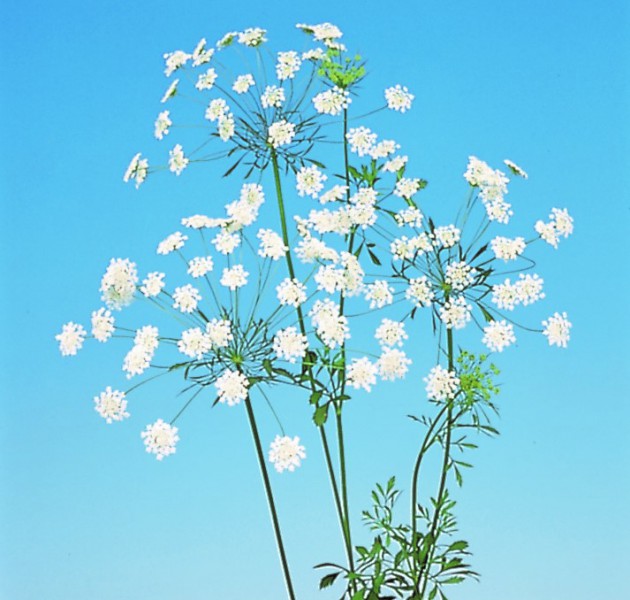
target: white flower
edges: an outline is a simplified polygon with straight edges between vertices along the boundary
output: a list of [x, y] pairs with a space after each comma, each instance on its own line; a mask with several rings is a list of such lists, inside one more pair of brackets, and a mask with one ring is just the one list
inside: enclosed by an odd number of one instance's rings
[[351, 151], [356, 153], [360, 156], [364, 156], [369, 153], [373, 146], [375, 145], [377, 137], [371, 130], [365, 127], [351, 128], [346, 135], [346, 137], [351, 147]]
[[460, 381], [455, 372], [445, 369], [439, 365], [432, 368], [428, 376], [423, 379], [426, 383], [426, 390], [428, 398], [437, 401], [451, 399], [453, 400], [459, 388]]
[[453, 290], [458, 291], [462, 291], [473, 283], [476, 270], [463, 261], [447, 264], [445, 275], [445, 282], [450, 285]]
[[325, 56], [325, 51], [321, 48], [315, 48], [302, 53], [302, 60], [306, 60], [317, 61], [322, 60]]
[[284, 243], [282, 237], [277, 233], [269, 229], [259, 229], [257, 236], [260, 241], [260, 247], [257, 253], [264, 258], [270, 258], [273, 260], [277, 260], [283, 257], [289, 248]]
[[276, 287], [277, 297], [281, 305], [289, 305], [297, 308], [299, 306], [306, 301], [306, 286], [297, 279], [286, 278]]
[[200, 359], [212, 349], [212, 342], [207, 334], [197, 327], [186, 330], [182, 332], [181, 340], [178, 341], [177, 345], [180, 352], [189, 357]]
[[320, 41], [328, 41], [340, 38], [343, 35], [340, 29], [334, 25], [326, 22], [321, 24], [315, 25], [297, 24], [296, 27], [302, 30], [306, 33], [312, 34], [315, 40]]
[[134, 345], [140, 347], [148, 353], [152, 355], [158, 346], [159, 340], [159, 335], [157, 327], [147, 325], [137, 330], [134, 341]]
[[498, 236], [491, 240], [491, 246], [496, 258], [506, 261], [514, 260], [524, 252], [526, 245], [524, 238], [520, 237], [514, 239]]
[[269, 85], [271, 86], [266, 86], [265, 90], [261, 97], [261, 101], [263, 108], [281, 107], [285, 100], [285, 93], [283, 88], [273, 85]]
[[385, 96], [388, 108], [403, 113], [411, 108], [411, 106], [414, 96], [408, 90], [406, 86], [398, 85], [385, 89]]
[[308, 238], [300, 241], [296, 249], [296, 253], [298, 257], [302, 262], [307, 264], [312, 263], [318, 260], [330, 260], [335, 261], [338, 259], [338, 255], [336, 251], [328, 246], [322, 241], [315, 238]]
[[63, 325], [61, 333], [56, 335], [55, 338], [59, 343], [60, 352], [63, 356], [76, 355], [78, 351], [82, 346], [86, 336], [86, 332], [82, 325], [69, 322]]
[[211, 89], [213, 87], [216, 80], [218, 76], [214, 68], [210, 68], [204, 73], [199, 75], [197, 81], [195, 85], [196, 89], [201, 90]]
[[409, 238], [406, 236], [401, 236], [400, 238], [396, 238], [390, 245], [390, 252], [392, 253], [394, 260], [412, 260], [417, 256], [432, 249], [432, 246], [426, 234], [423, 233], [413, 238]]
[[434, 293], [426, 276], [425, 276], [409, 280], [409, 286], [405, 293], [405, 297], [417, 307], [429, 306], [432, 302], [434, 298]]
[[435, 245], [439, 247], [448, 248], [455, 246], [459, 241], [461, 237], [461, 231], [453, 225], [448, 225], [446, 226], [442, 226], [436, 227], [433, 233], [435, 241]]
[[166, 255], [174, 251], [182, 248], [188, 238], [187, 236], [183, 235], [179, 232], [175, 232], [160, 242], [157, 248], [157, 253], [161, 255]]
[[244, 74], [238, 76], [235, 80], [233, 84], [232, 88], [237, 94], [242, 94], [247, 92], [251, 86], [255, 85], [254, 77], [250, 74]]
[[384, 318], [381, 322], [375, 333], [375, 337], [378, 341], [381, 347], [386, 347], [403, 346], [403, 340], [409, 338], [405, 331], [404, 323]]
[[513, 162], [511, 160], [505, 159], [504, 162], [508, 167], [513, 174], [522, 177], [526, 180], [528, 178], [528, 174], [521, 168]]
[[297, 437], [291, 438], [287, 436], [282, 436], [276, 435], [275, 440], [271, 443], [269, 453], [269, 460], [274, 466], [277, 472], [281, 473], [286, 470], [293, 471], [301, 465], [301, 459], [306, 459], [305, 448], [299, 444], [301, 438]]
[[125, 393], [117, 390], [112, 390], [111, 386], [107, 386], [105, 390], [98, 396], [94, 397], [95, 409], [101, 417], [103, 417], [109, 425], [114, 421], [120, 421], [130, 416], [126, 410], [127, 406], [127, 402], [125, 398]]
[[188, 283], [187, 285], [175, 288], [173, 295], [173, 301], [174, 299], [173, 307], [178, 309], [184, 313], [192, 313], [197, 307], [198, 303], [202, 298], [198, 290]]
[[93, 311], [91, 316], [92, 332], [93, 337], [100, 342], [106, 342], [112, 335], [114, 331], [114, 319], [110, 311], [103, 308], [101, 308], [97, 311]]
[[397, 151], [400, 147], [394, 140], [383, 140], [371, 148], [370, 152], [370, 156], [375, 160], [379, 159], [384, 158]]
[[196, 257], [190, 260], [188, 264], [189, 266], [187, 271], [192, 277], [196, 278], [201, 277], [212, 271], [214, 264], [213, 260], [211, 256], [205, 256], [203, 257]]
[[347, 191], [347, 186], [341, 185], [334, 185], [331, 189], [324, 193], [320, 195], [319, 200], [322, 205], [329, 202], [338, 201], [342, 200], [346, 195]]
[[158, 419], [155, 423], [148, 425], [141, 435], [148, 453], [156, 454], [156, 459], [161, 461], [164, 457], [168, 456], [176, 452], [176, 444], [179, 440], [178, 432], [178, 428], [166, 423], [162, 419]]
[[514, 283], [514, 287], [516, 291], [518, 302], [524, 305], [528, 305], [536, 301], [545, 297], [545, 295], [542, 291], [544, 281], [537, 275], [521, 274], [519, 276], [519, 280]]
[[231, 45], [235, 39], [240, 33], [232, 31], [225, 34], [216, 44], [217, 48], [220, 50], [225, 48]]
[[[218, 224], [214, 222], [218, 220], [212, 219], [204, 215], [194, 215], [190, 217], [182, 218], [181, 224], [188, 228], [198, 229], [209, 228], [218, 225]], [[222, 222], [220, 224], [222, 224], [223, 220], [219, 220]]]
[[218, 233], [212, 241], [213, 244], [218, 252], [226, 255], [230, 254], [239, 246], [241, 239], [239, 235], [228, 232], [224, 230]]
[[535, 230], [543, 240], [552, 246], [557, 249], [558, 246], [559, 238], [554, 222], [546, 223], [540, 220], [535, 223]]
[[555, 226], [557, 233], [566, 238], [573, 233], [573, 218], [568, 213], [567, 209], [552, 208], [552, 212], [550, 216]]
[[518, 290], [515, 285], [511, 284], [510, 280], [506, 279], [503, 284], [497, 284], [492, 287], [492, 302], [496, 304], [498, 308], [511, 311], [520, 302]]
[[404, 377], [408, 371], [408, 367], [412, 362], [403, 351], [396, 349], [385, 347], [380, 357], [377, 362], [378, 372], [383, 380], [393, 380]]
[[146, 178], [148, 170], [148, 159], [141, 159], [141, 153], [137, 153], [132, 159], [127, 168], [123, 177], [123, 181], [126, 183], [131, 179], [135, 179], [137, 189], [141, 185]]
[[511, 209], [511, 205], [501, 198], [486, 201], [484, 204], [489, 221], [496, 221], [503, 224], [507, 224], [509, 222], [509, 218], [513, 215], [513, 211]]
[[295, 125], [284, 120], [275, 122], [269, 126], [268, 133], [268, 141], [274, 148], [278, 148], [280, 146], [289, 144], [295, 135]]
[[169, 86], [166, 90], [161, 99], [161, 103], [164, 103], [177, 94], [177, 87], [180, 79], [175, 79]]
[[343, 344], [344, 340], [350, 337], [346, 316], [340, 315], [339, 306], [329, 299], [316, 301], [309, 314], [318, 336], [323, 342], [327, 346], [331, 349]]
[[408, 156], [397, 156], [390, 160], [385, 163], [382, 168], [383, 171], [395, 173], [403, 169], [408, 161]]
[[423, 216], [422, 212], [418, 208], [414, 207], [410, 207], [400, 210], [395, 216], [396, 223], [399, 227], [408, 226], [419, 228], [422, 226]]
[[420, 179], [414, 178], [406, 178], [402, 177], [396, 184], [394, 191], [394, 195], [404, 198], [410, 198], [420, 189], [421, 185]]
[[281, 81], [294, 78], [295, 74], [299, 69], [301, 64], [301, 60], [298, 53], [295, 51], [287, 51], [285, 52], [278, 52], [277, 59], [276, 70], [277, 78]]
[[232, 138], [235, 132], [235, 121], [233, 116], [230, 112], [230, 114], [221, 115], [218, 119], [217, 125], [217, 129], [220, 139], [225, 142]]
[[222, 98], [218, 98], [210, 101], [205, 113], [205, 118], [213, 122], [218, 120], [222, 117], [230, 113], [230, 109], [226, 101]]
[[163, 280], [166, 274], [158, 272], [153, 272], [148, 274], [146, 278], [143, 280], [143, 284], [140, 288], [140, 290], [144, 296], [149, 298], [157, 296], [162, 290], [165, 284]]
[[189, 163], [189, 159], [184, 156], [183, 150], [181, 145], [177, 144], [169, 153], [169, 170], [179, 176]]
[[192, 56], [192, 62], [193, 66], [199, 66], [206, 63], [210, 61], [214, 53], [214, 49], [210, 48], [206, 49], [207, 42], [205, 38], [202, 38], [197, 45], [193, 51]]
[[568, 321], [566, 312], [560, 313], [557, 312], [548, 319], [543, 321], [542, 324], [544, 327], [543, 335], [547, 337], [549, 345], [555, 345], [566, 348], [567, 344], [570, 339], [570, 331], [572, 324]]
[[171, 53], [167, 53], [162, 56], [165, 60], [166, 67], [164, 73], [168, 77], [176, 70], [182, 67], [192, 56], [180, 50], [178, 50]]
[[484, 329], [484, 335], [482, 341], [490, 350], [499, 352], [516, 341], [514, 333], [513, 325], [504, 320], [500, 321], [491, 321]]
[[315, 199], [323, 187], [323, 182], [327, 180], [327, 176], [319, 170], [317, 166], [314, 165], [310, 167], [302, 167], [296, 175], [296, 186], [299, 196], [303, 196], [308, 195]]
[[352, 102], [348, 91], [335, 86], [332, 88], [316, 95], [312, 100], [317, 112], [321, 114], [327, 114], [333, 116], [339, 115], [343, 111], [348, 108], [349, 104]]
[[168, 110], [159, 113], [154, 125], [154, 135], [158, 140], [162, 140], [164, 136], [169, 133], [169, 129], [172, 124], [172, 122], [169, 116], [169, 111]]
[[242, 32], [238, 33], [238, 42], [242, 44], [250, 47], [254, 47], [259, 45], [266, 41], [265, 35], [267, 30], [260, 28], [248, 28]]
[[136, 265], [127, 259], [111, 259], [110, 263], [101, 281], [100, 291], [102, 292], [101, 298], [110, 309], [119, 310], [132, 302], [136, 287], [138, 279]]
[[206, 324], [206, 333], [213, 348], [223, 348], [228, 346], [229, 342], [233, 340], [233, 335], [231, 329], [231, 322], [228, 320], [214, 318]]
[[243, 269], [243, 265], [237, 264], [230, 268], [224, 268], [220, 282], [224, 286], [233, 291], [240, 287], [246, 285], [249, 273]]
[[370, 309], [377, 308], [381, 308], [392, 303], [393, 301], [393, 290], [385, 280], [375, 280], [373, 283], [368, 285], [365, 292], [365, 296], [366, 300], [370, 301]]
[[371, 386], [376, 384], [376, 376], [378, 372], [378, 366], [365, 357], [360, 359], [355, 359], [347, 366], [346, 379], [347, 384], [356, 389], [360, 389], [362, 388], [369, 392], [371, 391]]
[[439, 315], [441, 320], [448, 329], [463, 329], [471, 319], [472, 307], [466, 301], [464, 297], [459, 297], [448, 301], [439, 310]]
[[230, 406], [236, 405], [246, 398], [248, 393], [249, 382], [246, 376], [240, 372], [227, 369], [222, 375], [217, 378], [215, 384], [218, 394], [218, 401], [221, 403], [226, 403]]
[[273, 348], [278, 358], [286, 360], [294, 364], [297, 358], [303, 358], [308, 348], [308, 342], [306, 336], [298, 332], [296, 327], [288, 327], [279, 331], [274, 335]]
[[124, 358], [122, 370], [127, 373], [127, 378], [129, 379], [134, 376], [142, 374], [144, 371], [150, 367], [150, 363], [153, 356], [151, 352], [147, 351], [147, 349], [139, 345], [134, 345]]

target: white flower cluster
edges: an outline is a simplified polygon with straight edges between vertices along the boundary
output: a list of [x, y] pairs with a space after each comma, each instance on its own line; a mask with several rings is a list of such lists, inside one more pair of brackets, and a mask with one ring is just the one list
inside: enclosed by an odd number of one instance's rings
[[453, 400], [459, 389], [460, 380], [456, 373], [448, 370], [439, 365], [432, 368], [428, 376], [424, 378], [426, 385], [426, 390], [428, 398], [436, 401]]
[[345, 339], [350, 337], [347, 318], [340, 314], [340, 307], [330, 299], [316, 301], [309, 314], [311, 317], [313, 326], [316, 328], [317, 335], [326, 346], [332, 349], [343, 344]]
[[218, 399], [220, 403], [227, 403], [228, 407], [238, 404], [247, 397], [249, 385], [249, 381], [245, 375], [238, 371], [228, 369], [214, 382], [218, 393]]
[[480, 196], [485, 207], [489, 220], [505, 224], [508, 223], [509, 219], [512, 214], [511, 205], [504, 200], [504, 196], [508, 193], [507, 185], [509, 180], [502, 171], [492, 169], [484, 162], [473, 156], [470, 156], [467, 170], [464, 176], [471, 186], [479, 188], [480, 192]]
[[125, 306], [132, 302], [138, 280], [136, 264], [127, 259], [112, 259], [101, 281], [100, 291], [102, 292], [102, 299], [109, 309], [120, 310]]
[[511, 311], [519, 304], [528, 305], [546, 296], [542, 290], [544, 281], [538, 275], [520, 274], [519, 279], [512, 284], [509, 278], [505, 280], [503, 284], [497, 284], [492, 287], [492, 302], [498, 306], [498, 308]]
[[152, 326], [144, 326], [136, 331], [134, 345], [124, 358], [123, 365], [123, 369], [127, 374], [127, 378], [142, 374], [150, 365], [159, 342], [158, 328]]
[[155, 423], [148, 425], [145, 430], [140, 434], [144, 441], [146, 452], [151, 453], [156, 455], [156, 459], [160, 461], [165, 457], [175, 453], [176, 451], [176, 444], [179, 440], [178, 432], [178, 428], [166, 423], [162, 419], [158, 419]]
[[286, 470], [293, 471], [301, 465], [301, 460], [306, 458], [305, 448], [299, 444], [301, 438], [297, 437], [291, 438], [287, 436], [282, 436], [277, 435], [270, 446], [269, 455], [269, 460], [274, 466], [277, 472], [281, 473]]
[[117, 390], [113, 390], [109, 385], [102, 393], [94, 398], [95, 408], [99, 415], [106, 420], [106, 423], [110, 424], [114, 421], [121, 421], [130, 416], [126, 409], [127, 407], [127, 402], [125, 398], [125, 393]]
[[561, 209], [553, 208], [551, 214], [549, 215], [550, 221], [546, 223], [540, 220], [535, 223], [535, 230], [543, 240], [552, 246], [557, 249], [559, 241], [561, 236], [566, 238], [573, 233], [573, 219], [568, 213], [567, 209]]

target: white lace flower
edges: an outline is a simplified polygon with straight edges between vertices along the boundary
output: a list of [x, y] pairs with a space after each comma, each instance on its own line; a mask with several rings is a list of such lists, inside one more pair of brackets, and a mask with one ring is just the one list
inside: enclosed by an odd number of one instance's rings
[[422, 277], [411, 279], [409, 282], [409, 286], [405, 292], [405, 297], [417, 307], [430, 306], [434, 298], [434, 293], [426, 276], [420, 276]]
[[199, 91], [212, 89], [216, 80], [218, 76], [214, 68], [209, 68], [206, 72], [199, 75], [195, 86]]
[[114, 318], [109, 310], [101, 308], [97, 311], [93, 311], [91, 316], [92, 332], [93, 337], [100, 342], [106, 342], [112, 335], [115, 329], [114, 324]]
[[268, 133], [268, 143], [272, 145], [275, 148], [289, 144], [295, 135], [295, 125], [284, 120], [275, 122], [269, 126]]
[[122, 370], [126, 372], [126, 376], [129, 380], [133, 376], [142, 374], [147, 369], [150, 367], [150, 363], [153, 355], [143, 347], [139, 345], [134, 345], [124, 358]]
[[148, 274], [146, 278], [142, 282], [143, 284], [140, 288], [141, 293], [147, 298], [154, 297], [160, 294], [165, 285], [164, 281], [165, 273], [153, 272]]
[[181, 338], [177, 344], [179, 351], [185, 355], [194, 358], [200, 359], [212, 349], [212, 342], [207, 334], [197, 327], [183, 331]]
[[351, 128], [346, 135], [346, 137], [351, 147], [351, 151], [356, 153], [360, 156], [364, 156], [369, 153], [373, 146], [375, 145], [377, 137], [371, 130], [365, 127]]
[[432, 368], [428, 376], [423, 379], [427, 385], [426, 390], [428, 398], [437, 401], [441, 401], [454, 398], [459, 388], [460, 381], [455, 372], [444, 369], [442, 366], [438, 365]]
[[516, 286], [511, 283], [509, 279], [507, 279], [501, 284], [495, 284], [492, 288], [492, 302], [497, 305], [498, 308], [506, 310], [513, 310], [515, 306], [519, 304], [519, 295]]
[[164, 93], [161, 99], [161, 103], [164, 103], [177, 94], [177, 87], [179, 83], [179, 79], [175, 79], [169, 86]]
[[555, 345], [566, 348], [569, 340], [570, 340], [570, 330], [572, 325], [568, 320], [566, 311], [560, 314], [557, 312], [548, 319], [543, 321], [542, 324], [544, 328], [543, 333], [547, 338], [550, 346]]
[[184, 313], [192, 313], [197, 307], [198, 303], [202, 298], [198, 290], [188, 283], [187, 285], [175, 288], [173, 295], [173, 301], [174, 299], [173, 307]]
[[249, 382], [246, 376], [240, 372], [227, 369], [215, 382], [215, 387], [218, 393], [218, 401], [221, 403], [227, 403], [228, 406], [236, 405], [246, 398], [248, 393]]
[[284, 89], [278, 86], [270, 85], [266, 86], [265, 90], [261, 96], [261, 103], [264, 109], [265, 108], [281, 107], [286, 99]]
[[402, 346], [404, 340], [408, 338], [403, 322], [394, 321], [384, 317], [381, 322], [375, 333], [375, 337], [378, 341], [381, 347], [389, 347]]
[[232, 113], [218, 116], [217, 127], [217, 131], [221, 140], [225, 142], [233, 137], [235, 133], [235, 121]]
[[284, 243], [282, 237], [277, 233], [269, 229], [260, 229], [256, 236], [260, 241], [260, 247], [258, 251], [259, 256], [266, 258], [270, 258], [275, 261], [278, 260], [284, 256], [288, 250], [288, 248]]
[[296, 279], [285, 278], [276, 288], [277, 298], [281, 305], [289, 305], [297, 308], [299, 306], [306, 301], [306, 287], [303, 283]]
[[82, 325], [71, 322], [68, 322], [62, 326], [62, 332], [56, 335], [55, 338], [59, 343], [59, 347], [60, 351], [63, 356], [76, 355], [78, 351], [82, 346], [86, 336], [86, 332]]
[[448, 329], [463, 329], [471, 319], [472, 308], [470, 304], [467, 303], [464, 297], [459, 297], [448, 301], [439, 310], [439, 317]]
[[178, 428], [166, 423], [162, 419], [158, 419], [155, 423], [148, 425], [145, 430], [141, 434], [147, 452], [156, 455], [156, 459], [160, 461], [165, 457], [176, 453], [176, 444], [179, 440], [178, 432]]
[[388, 161], [382, 166], [381, 170], [388, 172], [395, 173], [403, 169], [408, 161], [408, 156], [397, 156]]
[[376, 280], [366, 287], [365, 296], [366, 300], [370, 301], [370, 309], [377, 308], [381, 308], [392, 303], [393, 301], [393, 294], [394, 290], [388, 285], [387, 281], [383, 280]]
[[166, 255], [174, 251], [182, 248], [188, 238], [187, 236], [183, 235], [179, 232], [175, 232], [160, 242], [157, 248], [157, 253], [161, 255]]
[[343, 344], [345, 339], [350, 337], [348, 326], [347, 318], [340, 314], [339, 306], [329, 299], [322, 300], [317, 300], [309, 313], [318, 336], [323, 342], [327, 346], [332, 349]]
[[512, 161], [505, 158], [504, 163], [508, 167], [513, 174], [521, 177], [525, 179], [529, 178], [528, 177], [528, 174], [521, 168]]
[[514, 283], [514, 287], [516, 291], [517, 301], [525, 306], [545, 297], [545, 294], [542, 292], [544, 280], [537, 275], [521, 274], [519, 276], [519, 280]]
[[397, 182], [393, 193], [397, 196], [403, 198], [407, 199], [412, 197], [421, 187], [421, 183], [420, 179], [416, 178], [407, 178], [403, 177]]
[[146, 178], [148, 171], [148, 159], [141, 159], [141, 153], [137, 153], [131, 160], [123, 177], [123, 181], [126, 183], [135, 178], [137, 189], [143, 183]]
[[151, 355], [155, 352], [159, 342], [159, 333], [157, 327], [149, 325], [137, 329], [134, 341], [134, 345], [139, 347]]
[[436, 227], [433, 233], [435, 241], [435, 245], [438, 247], [449, 248], [455, 246], [460, 241], [461, 235], [460, 230], [453, 225], [448, 225], [446, 226], [442, 226]]
[[383, 380], [393, 380], [401, 378], [405, 376], [412, 361], [406, 355], [403, 351], [387, 347], [384, 347], [381, 355], [377, 362], [378, 372]]
[[248, 28], [238, 34], [238, 43], [251, 47], [255, 47], [267, 41], [265, 37], [266, 30], [261, 28]]
[[288, 79], [292, 79], [300, 68], [301, 64], [301, 60], [299, 54], [295, 51], [287, 51], [285, 52], [278, 52], [277, 56], [276, 73], [278, 80], [282, 81]]
[[226, 101], [222, 97], [217, 99], [211, 100], [205, 112], [205, 118], [213, 122], [216, 121], [230, 113], [230, 109]]
[[181, 145], [177, 144], [169, 153], [169, 170], [179, 176], [189, 163], [189, 159], [184, 156], [183, 150]]
[[232, 291], [233, 291], [247, 284], [247, 280], [249, 273], [245, 271], [243, 265], [237, 264], [230, 268], [224, 268], [220, 281], [221, 285], [227, 287]]
[[300, 197], [307, 195], [316, 198], [318, 194], [323, 188], [323, 183], [327, 180], [327, 176], [319, 170], [318, 166], [312, 165], [314, 166], [307, 167], [303, 166], [296, 175], [296, 188]]
[[231, 254], [239, 245], [241, 241], [241, 239], [239, 235], [222, 230], [215, 237], [212, 242], [218, 252], [225, 255]]
[[399, 85], [385, 89], [385, 96], [388, 108], [403, 113], [410, 109], [414, 96], [414, 95], [409, 92], [406, 86]]
[[199, 66], [206, 63], [210, 61], [214, 53], [214, 49], [210, 48], [206, 49], [207, 42], [205, 38], [202, 38], [198, 43], [193, 51], [192, 56], [192, 62], [193, 66]]
[[321, 204], [325, 204], [330, 202], [339, 201], [345, 198], [347, 191], [347, 186], [343, 185], [334, 185], [331, 189], [324, 193], [320, 195], [319, 200]]
[[180, 50], [178, 50], [173, 52], [164, 54], [163, 57], [165, 59], [165, 63], [166, 67], [164, 73], [168, 77], [176, 70], [182, 67], [192, 56]]
[[513, 325], [504, 320], [500, 321], [491, 321], [484, 329], [484, 334], [482, 341], [490, 350], [500, 352], [507, 347], [516, 341]]
[[317, 112], [321, 114], [327, 114], [333, 116], [337, 116], [347, 108], [351, 102], [351, 99], [348, 91], [335, 86], [335, 87], [320, 93], [315, 96], [312, 101]]
[[287, 436], [282, 436], [276, 435], [275, 440], [271, 443], [269, 453], [269, 460], [274, 466], [277, 472], [281, 473], [286, 470], [293, 471], [301, 465], [301, 459], [306, 459], [305, 448], [299, 444], [301, 438], [297, 437], [291, 438]]
[[449, 284], [454, 291], [461, 291], [473, 284], [475, 271], [477, 270], [474, 269], [464, 261], [460, 261], [447, 265], [445, 273], [445, 283]]
[[348, 365], [346, 373], [346, 383], [355, 389], [359, 389], [363, 388], [370, 393], [372, 386], [376, 384], [377, 380], [378, 367], [367, 358], [364, 357], [359, 359], [355, 359]]
[[273, 348], [278, 358], [286, 360], [294, 364], [298, 358], [303, 358], [308, 348], [308, 342], [306, 336], [301, 333], [294, 327], [288, 327], [279, 331], [274, 335]]
[[126, 410], [127, 406], [127, 402], [125, 398], [125, 393], [117, 390], [112, 390], [111, 386], [107, 386], [105, 390], [98, 395], [94, 397], [95, 409], [103, 419], [104, 418], [109, 425], [114, 421], [120, 421], [130, 416]]
[[498, 236], [491, 240], [491, 246], [496, 258], [506, 261], [514, 260], [524, 252], [526, 245], [524, 238], [519, 237], [512, 239]]
[[228, 346], [229, 342], [233, 340], [233, 336], [231, 328], [231, 321], [224, 319], [218, 319], [214, 318], [206, 324], [206, 333], [213, 348], [223, 348]]
[[188, 264], [188, 269], [187, 271], [192, 277], [197, 278], [204, 276], [208, 273], [212, 271], [214, 264], [213, 260], [211, 256], [205, 256], [201, 257], [196, 257], [190, 260]]
[[131, 303], [135, 292], [138, 279], [136, 265], [128, 259], [111, 259], [110, 263], [101, 281], [100, 291], [102, 292], [101, 298], [105, 303], [108, 308], [118, 310]]
[[395, 153], [401, 147], [393, 140], [384, 140], [373, 146], [369, 153], [371, 157], [375, 160], [385, 158], [391, 154]]
[[253, 76], [249, 74], [238, 75], [233, 84], [232, 88], [236, 93], [241, 94], [246, 93], [255, 83]]
[[154, 129], [154, 135], [158, 140], [162, 140], [164, 136], [169, 133], [169, 129], [172, 124], [172, 122], [169, 116], [169, 110], [160, 112], [155, 122]]
[[419, 228], [422, 226], [423, 218], [423, 214], [418, 208], [414, 207], [410, 207], [400, 210], [395, 216], [396, 223], [399, 227], [408, 226]]
[[573, 233], [574, 226], [573, 225], [573, 218], [568, 213], [567, 209], [552, 208], [552, 212], [550, 216], [558, 234], [566, 238]]

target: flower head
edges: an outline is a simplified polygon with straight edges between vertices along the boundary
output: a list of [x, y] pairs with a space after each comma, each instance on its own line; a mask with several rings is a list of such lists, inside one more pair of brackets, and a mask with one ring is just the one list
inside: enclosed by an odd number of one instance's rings
[[409, 93], [407, 87], [399, 85], [385, 89], [385, 96], [388, 108], [403, 113], [410, 108], [415, 95]]
[[59, 343], [60, 352], [63, 356], [76, 355], [78, 350], [82, 347], [86, 334], [86, 332], [82, 325], [71, 322], [69, 322], [63, 325], [61, 333], [56, 335], [55, 338]]
[[305, 448], [299, 444], [301, 438], [297, 437], [291, 438], [287, 436], [282, 436], [276, 435], [275, 440], [271, 443], [269, 453], [269, 460], [274, 466], [277, 472], [281, 473], [286, 470], [293, 471], [301, 465], [301, 459], [306, 459]]
[[176, 444], [179, 440], [178, 432], [178, 428], [166, 423], [162, 419], [158, 419], [155, 423], [148, 425], [145, 430], [141, 434], [147, 452], [156, 455], [156, 459], [160, 461], [165, 457], [175, 453], [176, 451]]
[[131, 303], [135, 292], [138, 279], [136, 265], [128, 259], [111, 259], [110, 263], [101, 281], [100, 291], [102, 292], [102, 299], [108, 308], [118, 310]]
[[438, 401], [442, 400], [453, 399], [459, 388], [460, 381], [455, 372], [446, 370], [442, 366], [438, 365], [431, 369], [430, 373], [424, 380], [426, 383], [426, 390], [428, 398]]
[[359, 359], [354, 359], [348, 366], [346, 376], [346, 383], [355, 389], [364, 389], [370, 393], [372, 385], [375, 385], [377, 380], [376, 376], [378, 372], [378, 366], [370, 361], [368, 358], [363, 357]]
[[220, 403], [227, 403], [230, 407], [239, 403], [247, 397], [249, 382], [246, 376], [240, 372], [227, 369], [221, 376], [217, 378], [215, 384], [218, 394], [218, 399]]
[[543, 333], [547, 338], [550, 345], [555, 345], [566, 348], [570, 337], [570, 330], [572, 325], [568, 320], [566, 311], [560, 314], [557, 312], [548, 319], [543, 321], [542, 324], [544, 328]]
[[502, 352], [504, 348], [512, 344], [516, 341], [513, 325], [504, 320], [500, 321], [491, 321], [484, 329], [484, 335], [482, 341], [489, 349], [493, 351]]
[[106, 342], [112, 335], [114, 331], [114, 319], [110, 311], [104, 308], [100, 308], [98, 311], [94, 311], [91, 316], [92, 332], [93, 337], [100, 342]]
[[94, 397], [95, 409], [101, 417], [103, 417], [109, 425], [114, 421], [121, 421], [125, 418], [129, 417], [129, 413], [126, 410], [127, 406], [127, 402], [125, 398], [125, 393], [117, 390], [113, 390], [109, 385], [100, 395]]

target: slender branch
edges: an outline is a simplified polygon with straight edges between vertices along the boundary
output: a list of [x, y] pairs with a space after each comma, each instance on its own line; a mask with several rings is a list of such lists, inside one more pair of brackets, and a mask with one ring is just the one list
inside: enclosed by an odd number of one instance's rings
[[278, 518], [264, 455], [259, 435], [253, 410], [249, 396], [246, 396], [245, 401], [249, 422], [256, 451], [270, 511], [278, 550], [286, 584], [288, 596], [290, 600], [295, 600], [296, 597], [294, 592], [287, 560], [285, 552]]

